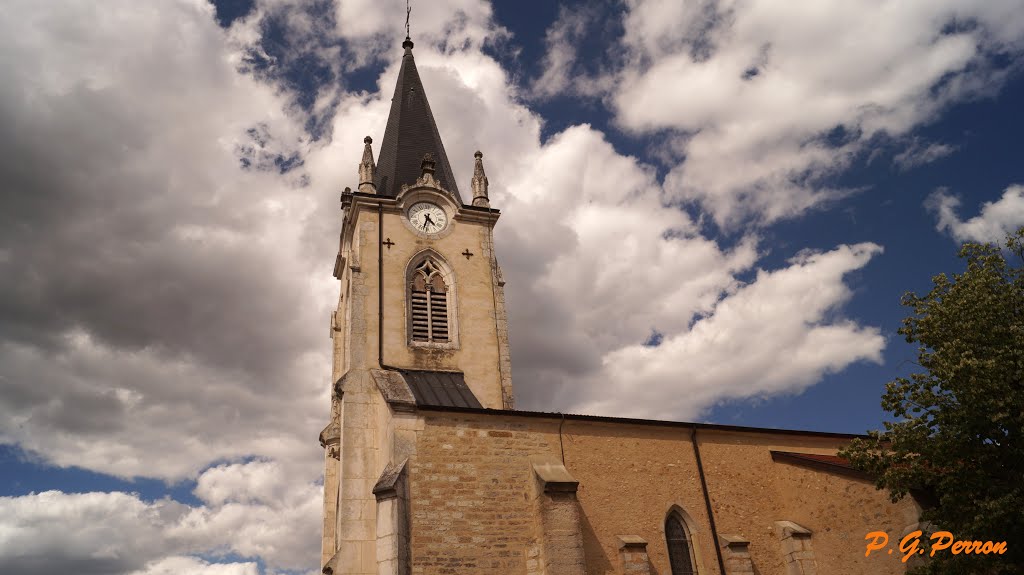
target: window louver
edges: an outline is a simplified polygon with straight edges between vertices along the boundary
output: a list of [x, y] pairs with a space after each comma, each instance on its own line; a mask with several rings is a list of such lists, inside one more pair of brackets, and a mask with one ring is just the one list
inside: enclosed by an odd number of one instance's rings
[[438, 266], [428, 259], [418, 266], [414, 272], [411, 284], [411, 322], [412, 340], [418, 342], [436, 342], [445, 343], [449, 341], [448, 290]]

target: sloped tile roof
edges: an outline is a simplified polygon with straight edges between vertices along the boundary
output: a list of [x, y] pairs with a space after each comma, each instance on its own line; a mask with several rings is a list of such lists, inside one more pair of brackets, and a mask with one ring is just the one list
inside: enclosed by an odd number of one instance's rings
[[771, 450], [772, 461], [784, 462], [834, 473], [861, 478], [869, 478], [867, 474], [853, 467], [849, 460], [838, 456], [832, 455], [779, 451]]

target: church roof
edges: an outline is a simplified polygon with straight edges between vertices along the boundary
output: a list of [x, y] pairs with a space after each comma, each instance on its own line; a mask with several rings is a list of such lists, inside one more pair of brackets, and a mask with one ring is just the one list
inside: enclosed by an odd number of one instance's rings
[[465, 382], [463, 373], [458, 372], [406, 370], [402, 369], [401, 373], [412, 392], [418, 406], [450, 407], [467, 408], [482, 408], [482, 406]]
[[856, 469], [848, 459], [833, 455], [780, 451], [772, 450], [771, 454], [773, 461], [784, 462], [829, 472], [863, 478], [869, 477], [866, 473]]
[[440, 182], [441, 187], [453, 193], [459, 204], [463, 203], [415, 64], [412, 52], [413, 42], [407, 38], [403, 45], [405, 49], [388, 119], [378, 158], [374, 183], [378, 195], [396, 197], [403, 184], [413, 185], [421, 174], [421, 162], [427, 153], [432, 154], [436, 164], [435, 178]]
[[494, 409], [441, 405], [417, 404], [417, 408], [433, 411], [459, 413], [470, 413], [486, 415], [583, 421], [614, 424], [670, 427], [683, 428], [689, 430], [702, 430], [747, 433], [817, 437], [844, 440], [867, 437], [866, 435], [821, 431], [741, 426], [722, 424], [631, 418], [610, 416], [552, 412], [531, 411], [516, 409]]

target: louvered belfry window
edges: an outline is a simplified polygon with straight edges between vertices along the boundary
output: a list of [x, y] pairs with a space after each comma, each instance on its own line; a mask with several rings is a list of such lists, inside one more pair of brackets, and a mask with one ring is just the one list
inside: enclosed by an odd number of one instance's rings
[[448, 287], [445, 282], [440, 267], [429, 257], [414, 269], [411, 284], [411, 322], [412, 342], [426, 342], [445, 343], [449, 342]]
[[672, 512], [666, 520], [665, 529], [672, 575], [695, 575], [690, 547], [690, 542], [686, 528], [678, 513]]

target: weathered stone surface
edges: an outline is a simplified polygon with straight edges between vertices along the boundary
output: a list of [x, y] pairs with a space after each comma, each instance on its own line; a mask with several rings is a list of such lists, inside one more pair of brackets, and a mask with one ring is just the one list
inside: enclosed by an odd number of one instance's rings
[[777, 536], [781, 539], [785, 539], [794, 536], [802, 537], [801, 536], [811, 537], [811, 531], [791, 521], [776, 521], [774, 526]]
[[324, 493], [323, 506], [323, 526], [321, 546], [321, 566], [326, 565], [327, 561], [333, 556], [336, 550], [337, 513], [340, 479], [340, 423], [341, 401], [338, 395], [332, 393], [332, 398], [330, 422], [320, 434], [320, 442], [325, 451]]
[[[463, 211], [429, 187], [410, 187], [396, 199], [353, 197], [342, 234], [342, 255], [351, 265], [341, 276], [342, 292], [349, 295], [340, 299], [335, 321], [343, 330], [334, 336], [340, 358], [336, 363], [336, 377], [353, 368], [377, 368], [379, 319], [378, 286], [378, 224], [383, 223], [383, 234], [392, 244], [383, 253], [383, 356], [385, 363], [412, 369], [462, 371], [474, 394], [486, 408], [512, 408], [511, 375], [504, 296], [491, 235], [492, 228], [498, 217], [498, 212]], [[444, 283], [450, 287], [454, 304], [450, 309], [451, 345], [429, 347], [410, 345], [408, 320], [409, 306], [406, 278], [410, 262], [427, 248], [436, 253], [451, 270]], [[425, 200], [433, 201], [451, 213], [452, 219], [447, 229], [434, 237], [424, 237], [409, 224], [405, 211], [412, 203]], [[383, 222], [378, 222], [377, 204], [384, 201]], [[470, 258], [461, 255], [468, 250], [474, 255]]]
[[376, 497], [379, 503], [383, 499], [398, 497], [397, 487], [400, 476], [404, 472], [407, 460], [403, 460], [396, 464], [390, 463], [386, 466], [380, 477], [374, 486], [372, 492]]
[[787, 575], [816, 575], [818, 570], [811, 544], [811, 531], [805, 527], [790, 521], [775, 521], [774, 530], [780, 541], [783, 556], [786, 563]]
[[388, 464], [374, 490], [377, 497], [376, 514], [377, 533], [376, 548], [377, 575], [407, 575], [411, 572], [410, 549], [408, 482], [405, 460], [397, 464]]
[[639, 548], [646, 549], [648, 542], [641, 537], [636, 535], [620, 535], [618, 538], [622, 548]]
[[400, 372], [389, 370], [371, 370], [371, 374], [376, 384], [378, 389], [386, 402], [394, 409], [398, 411], [410, 411], [415, 410], [416, 405], [415, 398], [412, 393], [402, 374]]
[[630, 575], [647, 575], [651, 573], [649, 559], [645, 551], [641, 552], [625, 552], [621, 553], [621, 559], [623, 572]]
[[579, 484], [566, 469], [565, 466], [558, 462], [539, 462], [533, 464], [533, 470], [543, 487], [544, 493], [553, 493], [557, 492], [574, 493], [577, 491]]
[[755, 573], [749, 550], [750, 541], [740, 535], [726, 534], [719, 534], [719, 542], [722, 548], [723, 558], [728, 574], [740, 574]]
[[341, 435], [340, 428], [340, 421], [334, 420], [324, 428], [319, 435], [319, 439], [321, 446], [326, 448], [329, 445], [337, 444], [340, 440]]
[[649, 557], [646, 550], [647, 546], [647, 541], [641, 537], [636, 535], [620, 535], [618, 538], [621, 544], [619, 556], [621, 564], [622, 573], [629, 575], [651, 575], [651, 567]]

